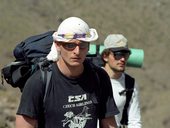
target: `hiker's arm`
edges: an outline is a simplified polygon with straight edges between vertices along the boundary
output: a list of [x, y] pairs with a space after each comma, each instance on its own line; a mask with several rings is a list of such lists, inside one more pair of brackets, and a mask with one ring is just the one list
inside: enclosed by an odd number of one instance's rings
[[117, 126], [114, 116], [110, 117], [108, 117], [101, 120], [100, 125], [101, 123], [100, 128], [117, 128]]
[[16, 128], [38, 128], [36, 127], [37, 125], [37, 120], [34, 119], [27, 116], [21, 115], [16, 115]]
[[134, 92], [132, 96], [131, 102], [129, 107], [128, 116], [129, 114], [128, 119], [128, 124], [129, 128], [141, 128], [142, 126], [141, 119], [140, 108], [139, 93], [139, 89], [137, 84], [135, 84]]

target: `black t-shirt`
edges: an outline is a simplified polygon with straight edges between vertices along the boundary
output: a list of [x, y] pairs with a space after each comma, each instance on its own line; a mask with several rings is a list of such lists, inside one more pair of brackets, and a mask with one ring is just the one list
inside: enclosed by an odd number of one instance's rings
[[[83, 73], [77, 78], [73, 79], [74, 78], [69, 78], [63, 75], [58, 68], [56, 64], [52, 64], [52, 75], [50, 83], [48, 89], [46, 97], [45, 102], [43, 102], [45, 86], [42, 80], [40, 71], [37, 71], [27, 82], [24, 88], [21, 99], [17, 114], [21, 114], [37, 119], [39, 122], [39, 127], [52, 128], [78, 128], [76, 127], [85, 128], [96, 128], [97, 118], [101, 119], [109, 116], [113, 116], [119, 112], [115, 104], [112, 94], [112, 90], [109, 78], [107, 74], [103, 69], [99, 68], [96, 70], [93, 70], [88, 64], [84, 64], [85, 69]], [[96, 71], [99, 73], [96, 77]]]

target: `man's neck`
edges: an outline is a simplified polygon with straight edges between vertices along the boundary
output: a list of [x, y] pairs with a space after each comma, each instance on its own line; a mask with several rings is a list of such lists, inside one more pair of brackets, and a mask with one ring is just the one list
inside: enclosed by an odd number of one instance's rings
[[122, 73], [123, 72], [115, 71], [115, 70], [110, 68], [110, 66], [106, 64], [104, 67], [105, 70], [108, 74], [110, 78], [115, 79], [119, 79], [121, 77]]
[[76, 78], [82, 74], [84, 69], [84, 68], [83, 64], [79, 66], [70, 66], [70, 65], [65, 63], [62, 59], [59, 60], [55, 63], [57, 64], [60, 71], [66, 76], [70, 78]]

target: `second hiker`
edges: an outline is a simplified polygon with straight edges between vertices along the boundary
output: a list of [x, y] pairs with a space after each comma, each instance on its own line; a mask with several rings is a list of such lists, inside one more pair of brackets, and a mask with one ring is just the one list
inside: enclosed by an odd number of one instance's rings
[[[104, 42], [105, 49], [102, 53], [102, 59], [104, 63], [104, 67], [105, 71], [109, 74], [111, 80], [113, 91], [114, 98], [117, 106], [120, 112], [119, 114], [114, 117], [116, 117], [116, 121], [118, 125], [121, 128], [124, 124], [124, 126], [127, 125], [128, 127], [129, 128], [141, 128], [141, 119], [139, 102], [138, 95], [138, 90], [136, 80], [134, 86], [134, 90], [132, 94], [132, 97], [130, 101], [128, 109], [127, 108], [128, 121], [123, 124], [119, 123], [121, 122], [123, 110], [126, 102], [126, 93], [128, 93], [128, 91], [133, 91], [131, 90], [126, 90], [125, 83], [125, 77], [128, 77], [125, 72], [125, 70], [126, 64], [131, 52], [130, 53], [130, 49], [128, 47], [127, 40], [123, 35], [119, 34], [111, 34], [109, 35], [108, 35]], [[125, 114], [124, 116], [124, 120], [126, 118]]]

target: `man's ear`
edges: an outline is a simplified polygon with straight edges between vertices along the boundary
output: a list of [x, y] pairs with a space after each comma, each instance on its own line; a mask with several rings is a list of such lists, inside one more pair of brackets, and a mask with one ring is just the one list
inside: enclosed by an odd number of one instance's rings
[[108, 62], [108, 56], [105, 54], [103, 54], [103, 60], [106, 62]]
[[58, 52], [59, 51], [60, 53], [60, 48], [61, 44], [59, 42], [55, 41], [55, 46]]
[[108, 58], [103, 58], [105, 62], [108, 62]]

